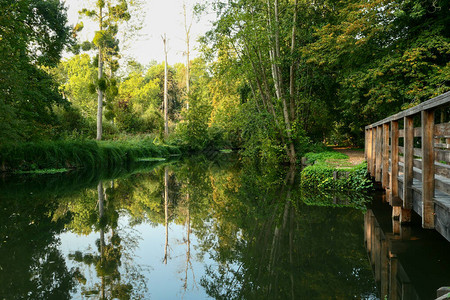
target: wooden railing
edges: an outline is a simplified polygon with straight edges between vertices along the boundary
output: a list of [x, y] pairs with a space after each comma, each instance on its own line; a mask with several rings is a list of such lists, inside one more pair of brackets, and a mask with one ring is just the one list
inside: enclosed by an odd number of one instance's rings
[[450, 241], [450, 123], [446, 122], [447, 109], [450, 104], [450, 91], [439, 96], [366, 127], [365, 132], [365, 152], [369, 173], [386, 189], [390, 204], [397, 208], [401, 208], [400, 218], [402, 223], [409, 222], [411, 217], [411, 210], [416, 211], [422, 218], [422, 227], [427, 228], [434, 228]]

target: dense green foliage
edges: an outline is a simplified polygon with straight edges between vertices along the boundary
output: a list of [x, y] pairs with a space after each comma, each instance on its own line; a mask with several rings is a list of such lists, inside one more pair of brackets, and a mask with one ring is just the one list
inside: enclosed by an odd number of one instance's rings
[[33, 138], [40, 138], [40, 134], [47, 131], [48, 127], [52, 125], [52, 105], [65, 103], [63, 97], [59, 94], [57, 85], [46, 71], [45, 67], [53, 67], [59, 62], [63, 48], [68, 44], [70, 31], [66, 23], [66, 12], [63, 6], [59, 1], [29, 0], [12, 1], [6, 0], [0, 0], [0, 7], [1, 14], [0, 21], [0, 144], [5, 143], [5, 139], [22, 140]]
[[[449, 2], [444, 0], [377, 0], [373, 1], [351, 0], [340, 1], [278, 0], [214, 0], [202, 10], [213, 9], [218, 16], [212, 28], [202, 40], [202, 57], [189, 61], [189, 96], [186, 83], [187, 67], [181, 64], [170, 65], [168, 74], [170, 135], [166, 141], [192, 151], [226, 148], [241, 149], [244, 155], [270, 162], [283, 160], [293, 163], [306, 152], [311, 151], [312, 143], [360, 145], [363, 141], [363, 129], [365, 125], [450, 90], [450, 33], [446, 25], [450, 23]], [[66, 10], [61, 1], [0, 0], [0, 145], [33, 141], [78, 140], [99, 138], [98, 127], [106, 140], [125, 136], [162, 137], [164, 120], [162, 114], [164, 65], [153, 62], [145, 67], [130, 59], [120, 67], [118, 62], [122, 55], [118, 37], [124, 29], [122, 23], [130, 20], [133, 1], [119, 0], [98, 1], [81, 11], [82, 15], [96, 21], [100, 27], [91, 41], [75, 44], [73, 40], [83, 28], [82, 22], [71, 29], [67, 26]], [[68, 45], [78, 54], [61, 61], [61, 52]]]
[[346, 191], [367, 191], [373, 188], [373, 184], [367, 172], [367, 164], [361, 164], [349, 170], [341, 170], [322, 164], [315, 164], [317, 165], [307, 166], [301, 172], [301, 184], [303, 188], [318, 190], [333, 191], [337, 192]]
[[[351, 0], [343, 1], [274, 1], [244, 0], [222, 1], [218, 0], [213, 2], [212, 6], [219, 18], [205, 40], [212, 46], [211, 52], [219, 56], [218, 63], [223, 71], [220, 76], [226, 75], [230, 78], [238, 78], [243, 84], [241, 92], [247, 87], [251, 91], [246, 99], [258, 114], [259, 119], [269, 119], [270, 127], [264, 129], [267, 138], [284, 148], [289, 147], [289, 139], [293, 140], [298, 150], [297, 140], [301, 127], [313, 141], [326, 141], [332, 144], [362, 144], [364, 126], [382, 118], [446, 92], [450, 89], [450, 33], [447, 25], [450, 21], [448, 1], [400, 1], [388, 0], [366, 1]], [[220, 60], [223, 55], [226, 59]]]
[[130, 140], [120, 141], [106, 141], [102, 142], [86, 141], [69, 141], [47, 142], [24, 143], [17, 145], [2, 146], [0, 149], [0, 162], [2, 171], [18, 170], [23, 171], [47, 169], [74, 168], [87, 168], [91, 169], [103, 167], [108, 168], [120, 166], [126, 166], [138, 159], [150, 157], [162, 157], [180, 153], [179, 148], [171, 146], [155, 144], [152, 140], [145, 139], [137, 141]]

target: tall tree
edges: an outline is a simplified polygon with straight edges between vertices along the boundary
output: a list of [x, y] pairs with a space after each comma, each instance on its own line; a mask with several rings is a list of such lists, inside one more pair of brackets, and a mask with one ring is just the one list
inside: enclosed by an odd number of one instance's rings
[[164, 125], [164, 131], [165, 137], [167, 137], [169, 132], [168, 127], [168, 63], [167, 59], [168, 55], [167, 44], [167, 38], [165, 33], [163, 37], [162, 37], [164, 48], [165, 61], [164, 66]]
[[188, 24], [188, 21], [187, 10], [185, 1], [183, 3], [184, 27], [185, 31], [186, 51], [186, 109], [189, 110], [189, 106], [190, 86], [190, 35], [192, 24], [192, 18]]
[[450, 21], [448, 0], [415, 0], [407, 1], [385, 0], [366, 1], [358, 0], [333, 1], [291, 0], [233, 0], [225, 2], [218, 0], [212, 4], [219, 18], [207, 36], [219, 58], [220, 51], [227, 51], [232, 62], [221, 63], [224, 67], [228, 65], [239, 70], [251, 89], [253, 105], [261, 118], [271, 118], [266, 127], [266, 132], [275, 131], [280, 145], [285, 147], [289, 160], [293, 163], [304, 130], [317, 141], [334, 138], [336, 142], [346, 142], [355, 144], [362, 140], [364, 126], [376, 120], [414, 105], [449, 90], [449, 55], [450, 35], [447, 25]]
[[[0, 0], [0, 104], [0, 118], [3, 123], [0, 127], [0, 131], [7, 132], [10, 137], [14, 136], [23, 138], [27, 138], [45, 124], [51, 124], [53, 119], [51, 108], [54, 103], [63, 104], [64, 100], [57, 90], [57, 86], [46, 70], [46, 67], [53, 67], [59, 62], [63, 49], [70, 43], [70, 29], [67, 25], [66, 9], [61, 1], [27, 0], [14, 1]], [[8, 140], [0, 136], [0, 144]], [[8, 128], [6, 131], [1, 128]]]
[[293, 54], [297, 39], [297, 2], [293, 3], [286, 1], [271, 0], [263, 1], [234, 0], [225, 4], [220, 1], [215, 2], [214, 7], [218, 12], [219, 17], [214, 29], [209, 34], [216, 46], [228, 48], [236, 53], [238, 65], [248, 80], [255, 96], [256, 105], [272, 117], [273, 129], [277, 132], [280, 143], [285, 147], [290, 163], [296, 163], [296, 156], [295, 141], [296, 137], [295, 118], [295, 84], [293, 80], [296, 61], [284, 53]]
[[[103, 109], [104, 94], [107, 88], [107, 81], [104, 76], [104, 65], [105, 61], [109, 61], [111, 74], [116, 67], [117, 62], [112, 58], [118, 54], [118, 39], [117, 41], [118, 26], [121, 22], [128, 21], [131, 17], [128, 11], [128, 6], [129, 0], [97, 0], [94, 9], [89, 9], [85, 8], [80, 11], [80, 14], [88, 17], [97, 22], [98, 26], [98, 31], [95, 32], [94, 38], [91, 44], [97, 48], [98, 52], [98, 77], [97, 92], [98, 96], [97, 107], [97, 140], [102, 140], [102, 131]], [[91, 49], [87, 45], [86, 49]], [[89, 45], [89, 43], [84, 44]]]

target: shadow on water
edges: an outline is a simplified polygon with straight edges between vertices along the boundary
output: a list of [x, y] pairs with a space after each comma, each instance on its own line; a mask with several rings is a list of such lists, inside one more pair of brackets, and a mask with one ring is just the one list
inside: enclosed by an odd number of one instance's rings
[[369, 257], [374, 273], [378, 288], [378, 294], [382, 299], [403, 300], [435, 299], [437, 289], [444, 286], [450, 286], [450, 243], [434, 230], [426, 230], [421, 228], [419, 216], [415, 215], [411, 224], [402, 225], [394, 215], [392, 208], [385, 200], [384, 195], [378, 195], [367, 211], [364, 221], [365, 227], [365, 241]]
[[[375, 261], [384, 255], [374, 250], [380, 248], [386, 253], [386, 243], [378, 247], [375, 237], [383, 236], [382, 231], [368, 228], [384, 228], [372, 225], [374, 206], [368, 211], [365, 205], [367, 198], [361, 195], [327, 194], [300, 189], [298, 170], [278, 166], [269, 168], [247, 162], [232, 155], [216, 155], [215, 160], [204, 156], [187, 158], [170, 163], [145, 166], [127, 171], [121, 170], [10, 179], [0, 184], [0, 299], [77, 299], [84, 297], [99, 299], [180, 299], [375, 299], [386, 291], [386, 270], [379, 271]], [[408, 252], [397, 252], [399, 270], [406, 270], [412, 285], [415, 279], [407, 265], [421, 259]], [[376, 286], [367, 250], [374, 266]], [[364, 247], [365, 236], [368, 250]], [[430, 262], [420, 261], [424, 266]], [[408, 242], [416, 243], [412, 237]]]

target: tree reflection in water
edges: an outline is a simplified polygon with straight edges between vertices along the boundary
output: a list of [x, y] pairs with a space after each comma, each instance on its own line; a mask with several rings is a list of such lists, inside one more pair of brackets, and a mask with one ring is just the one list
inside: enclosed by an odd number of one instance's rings
[[[214, 226], [216, 240], [202, 241], [208, 243], [209, 253], [218, 264], [209, 266], [201, 281], [202, 285], [211, 297], [217, 299], [339, 299], [362, 298], [374, 292], [373, 279], [363, 245], [362, 212], [351, 208], [306, 206], [302, 201], [302, 191], [298, 189], [295, 183], [296, 170], [291, 168], [282, 182], [276, 174], [259, 174], [258, 170], [241, 170], [235, 185], [240, 187], [234, 193], [230, 193], [230, 178], [226, 176], [226, 182], [222, 183], [222, 188], [226, 187], [225, 198], [213, 200], [213, 214], [220, 215], [219, 226]], [[215, 188], [220, 189], [220, 176], [215, 178]], [[226, 205], [219, 204], [226, 201]]]
[[[58, 299], [65, 299], [80, 293], [74, 293], [77, 284], [83, 295], [101, 299], [134, 299], [151, 297], [164, 298], [190, 297], [197, 295], [219, 299], [339, 299], [362, 298], [374, 292], [373, 279], [364, 247], [363, 214], [362, 210], [323, 202], [298, 189], [298, 170], [291, 168], [287, 170], [280, 166], [262, 166], [248, 161], [221, 156], [213, 161], [198, 157], [158, 167], [150, 172], [136, 173], [118, 179], [105, 190], [106, 181], [100, 181], [95, 190], [90, 183], [84, 188], [63, 197], [53, 196], [53, 200], [38, 208], [34, 218], [28, 217], [18, 223], [25, 237], [40, 232], [46, 236], [39, 243], [40, 248], [48, 250], [44, 253], [37, 250], [31, 254], [23, 253], [21, 274], [31, 274], [32, 261], [39, 261], [56, 250], [53, 260], [58, 262], [58, 278], [61, 288], [50, 292], [64, 294]], [[156, 251], [157, 261], [162, 266], [148, 265], [163, 272], [175, 268], [179, 280], [178, 291], [164, 289], [164, 295], [147, 288], [156, 280], [133, 252], [140, 247], [145, 232], [132, 231], [136, 228], [157, 228], [163, 244]], [[81, 235], [97, 234], [97, 241], [89, 247], [71, 251], [69, 262], [78, 269], [68, 270], [64, 258], [57, 249], [55, 238], [63, 229]], [[184, 232], [177, 242], [169, 242], [169, 229], [182, 227]], [[33, 231], [25, 232], [26, 223], [34, 221], [40, 225]], [[13, 225], [6, 217], [0, 220], [9, 231]], [[1, 255], [9, 255], [12, 250], [1, 246]], [[0, 260], [0, 267], [12, 269], [4, 260]], [[14, 287], [14, 282], [3, 276], [5, 283]], [[7, 291], [6, 285], [2, 282], [0, 291]], [[22, 294], [26, 294], [26, 290], [37, 290], [28, 285]], [[25, 211], [30, 208], [24, 205], [18, 209]], [[159, 247], [153, 240], [150, 247]], [[39, 275], [42, 280], [49, 276]], [[170, 239], [177, 238], [175, 232]], [[308, 202], [302, 198], [308, 195]]]
[[65, 260], [58, 248], [59, 241], [56, 235], [63, 231], [66, 220], [53, 221], [54, 212], [58, 204], [54, 198], [40, 196], [29, 193], [24, 197], [16, 197], [14, 193], [9, 193], [4, 189], [0, 189], [0, 299], [70, 299], [70, 295], [77, 285], [75, 280], [76, 270], [68, 268]]
[[[98, 219], [91, 218], [91, 228], [98, 230], [99, 238], [96, 242], [97, 253], [85, 252], [78, 251], [68, 256], [77, 263], [86, 265], [88, 271], [92, 265], [100, 282], [88, 283], [83, 273], [79, 270], [87, 270], [82, 265], [78, 269], [78, 280], [81, 285], [82, 295], [87, 296], [96, 296], [100, 299], [131, 299], [141, 297], [146, 291], [145, 277], [141, 274], [138, 266], [129, 261], [131, 257], [124, 255], [128, 251], [132, 251], [135, 246], [134, 240], [128, 236], [128, 239], [122, 239], [119, 233], [118, 224], [120, 202], [116, 203], [114, 197], [108, 198], [108, 193], [105, 192], [104, 186], [101, 180], [97, 187], [97, 192], [98, 200], [96, 206], [98, 209]], [[115, 184], [111, 182], [111, 187], [109, 193], [113, 193]], [[129, 266], [126, 268], [121, 268], [124, 261]], [[86, 215], [82, 214], [78, 217]]]

